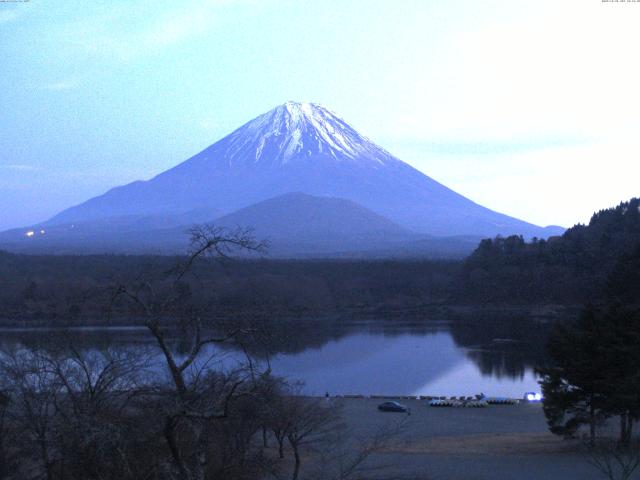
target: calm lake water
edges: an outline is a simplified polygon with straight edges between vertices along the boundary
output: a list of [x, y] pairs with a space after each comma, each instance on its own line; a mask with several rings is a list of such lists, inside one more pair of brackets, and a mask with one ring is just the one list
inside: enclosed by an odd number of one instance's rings
[[[332, 395], [356, 394], [371, 395], [471, 395], [482, 392], [489, 396], [506, 396], [521, 397], [524, 392], [540, 390], [533, 369], [543, 358], [547, 326], [521, 319], [497, 322], [473, 321], [451, 323], [434, 321], [405, 323], [382, 321], [371, 321], [310, 328], [293, 335], [294, 341], [281, 345], [278, 352], [269, 357], [274, 374], [285, 376], [291, 380], [304, 382], [303, 391], [309, 394], [324, 395], [326, 391]], [[143, 329], [81, 329], [74, 331], [72, 338], [84, 348], [92, 349], [109, 339], [111, 345], [146, 348], [153, 345]], [[1, 331], [3, 347], [17, 344], [29, 346], [56, 335], [55, 331], [48, 330], [26, 331], [6, 331]], [[207, 352], [216, 355], [215, 368], [230, 368], [244, 358], [238, 350], [213, 348]], [[163, 369], [162, 361], [158, 358], [157, 369]]]
[[532, 368], [527, 368], [519, 375], [511, 375], [483, 372], [480, 367], [473, 359], [472, 352], [457, 345], [448, 331], [426, 334], [407, 333], [398, 335], [387, 335], [379, 333], [355, 332], [337, 340], [330, 341], [319, 348], [311, 348], [297, 354], [279, 354], [272, 360], [273, 372], [305, 382], [305, 391], [315, 395], [327, 392], [331, 394], [432, 395], [469, 395], [481, 392], [491, 395], [506, 395], [521, 396], [525, 391], [538, 390], [537, 382]]

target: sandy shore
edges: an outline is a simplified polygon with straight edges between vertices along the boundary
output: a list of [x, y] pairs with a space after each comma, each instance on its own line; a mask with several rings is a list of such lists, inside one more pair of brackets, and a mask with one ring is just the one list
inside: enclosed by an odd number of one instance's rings
[[490, 480], [513, 479], [584, 480], [601, 478], [599, 473], [590, 465], [583, 440], [566, 441], [549, 433], [541, 405], [524, 403], [512, 406], [490, 406], [486, 408], [431, 408], [427, 401], [405, 400], [400, 401], [411, 408], [411, 415], [377, 411], [377, 406], [382, 399], [360, 399], [330, 399], [343, 405], [344, 415], [354, 438], [362, 438], [388, 426], [401, 425], [399, 434], [391, 440], [385, 449], [370, 459], [373, 464], [386, 465], [388, 470], [387, 478], [417, 478], [447, 480]]
[[423, 441], [413, 441], [398, 445], [392, 445], [384, 451], [391, 453], [466, 455], [470, 454], [477, 455], [534, 455], [545, 454], [578, 453], [583, 450], [583, 445], [578, 442], [568, 442], [546, 433], [513, 433], [511, 434], [488, 434], [462, 435], [447, 437], [430, 438]]

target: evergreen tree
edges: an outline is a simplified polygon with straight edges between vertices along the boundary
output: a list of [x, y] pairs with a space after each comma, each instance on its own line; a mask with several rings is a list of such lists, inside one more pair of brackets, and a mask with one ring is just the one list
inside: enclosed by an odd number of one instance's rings
[[607, 299], [608, 303], [612, 306], [620, 305], [637, 306], [640, 304], [640, 245], [631, 253], [620, 256], [608, 278], [606, 289]]
[[604, 316], [603, 323], [609, 330], [608, 335], [603, 342], [607, 349], [606, 356], [606, 362], [607, 382], [605, 388], [605, 394], [607, 402], [605, 409], [611, 415], [620, 415], [620, 444], [626, 446], [630, 442], [634, 423], [640, 418], [640, 312], [637, 308], [616, 306], [609, 309]]
[[637, 288], [640, 283], [640, 269], [635, 268], [638, 256], [628, 256], [621, 259], [608, 281], [606, 307], [599, 309], [590, 306], [585, 309], [577, 322], [560, 325], [551, 336], [548, 347], [551, 365], [540, 370], [542, 377], [541, 384], [545, 400], [544, 409], [550, 429], [553, 433], [570, 436], [574, 434], [581, 425], [590, 424], [592, 444], [595, 440], [597, 419], [615, 416], [620, 416], [620, 445], [625, 446], [630, 443], [634, 423], [640, 419], [640, 309], [638, 305]]
[[600, 321], [601, 315], [594, 307], [587, 307], [577, 322], [558, 326], [550, 338], [548, 348], [551, 365], [538, 371], [542, 377], [541, 383], [544, 399], [544, 411], [551, 433], [572, 437], [582, 425], [589, 424], [591, 443], [595, 441], [597, 422], [607, 416], [607, 388], [609, 384], [607, 369], [608, 356], [605, 351], [606, 347], [602, 340], [608, 336], [606, 326]]

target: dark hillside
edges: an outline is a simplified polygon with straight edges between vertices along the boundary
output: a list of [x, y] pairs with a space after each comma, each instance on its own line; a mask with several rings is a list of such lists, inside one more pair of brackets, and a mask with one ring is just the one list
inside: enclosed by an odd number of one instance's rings
[[528, 242], [519, 236], [483, 240], [475, 251], [466, 261], [453, 286], [453, 296], [458, 301], [476, 303], [581, 303], [601, 300], [609, 274], [616, 268], [621, 269], [620, 258], [626, 258], [625, 262], [634, 261], [640, 253], [637, 249], [640, 245], [640, 199], [635, 198], [614, 208], [599, 211], [593, 215], [588, 225], [576, 225], [565, 232], [562, 236]]

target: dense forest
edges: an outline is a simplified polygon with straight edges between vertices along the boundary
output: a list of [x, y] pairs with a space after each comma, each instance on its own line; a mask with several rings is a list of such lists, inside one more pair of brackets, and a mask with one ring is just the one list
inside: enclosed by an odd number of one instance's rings
[[[449, 284], [460, 267], [460, 262], [417, 260], [413, 261], [299, 260], [229, 260], [222, 262], [203, 260], [193, 267], [194, 273], [185, 283], [199, 304], [224, 315], [231, 311], [235, 314], [263, 312], [287, 315], [323, 315], [338, 312], [403, 310], [443, 303], [447, 300]], [[118, 311], [110, 302], [110, 288], [115, 284], [142, 279], [159, 281], [180, 262], [180, 257], [113, 256], [28, 256], [0, 252], [0, 317], [5, 325], [33, 326], [47, 324], [100, 324], [132, 321], [118, 316]]]
[[483, 240], [473, 254], [467, 259], [451, 285], [451, 301], [478, 304], [490, 303], [529, 304], [579, 304], [602, 301], [609, 275], [615, 271], [622, 275], [625, 266], [638, 261], [640, 254], [640, 199], [635, 198], [614, 208], [600, 211], [593, 215], [588, 225], [577, 225], [567, 230], [564, 235], [546, 240], [533, 239], [530, 243], [519, 236]]

